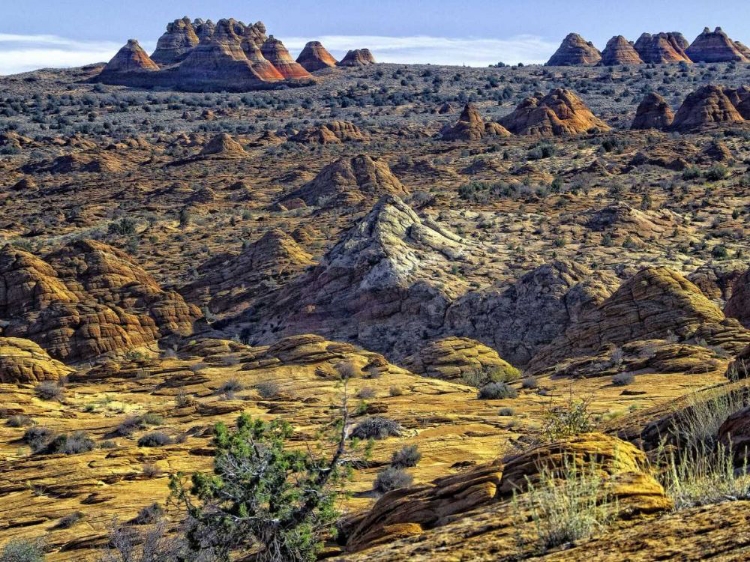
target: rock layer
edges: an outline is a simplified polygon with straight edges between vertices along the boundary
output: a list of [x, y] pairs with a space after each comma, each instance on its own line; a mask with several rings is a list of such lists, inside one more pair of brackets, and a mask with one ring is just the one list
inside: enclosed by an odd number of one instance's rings
[[646, 33], [642, 34], [636, 42], [634, 46], [640, 57], [646, 63], [661, 64], [683, 62], [691, 62], [690, 58], [685, 54], [686, 42], [681, 34], [672, 32], [668, 33], [661, 32], [653, 35]]
[[126, 45], [118, 51], [118, 52], [105, 67], [102, 72], [103, 75], [158, 71], [159, 67], [147, 54], [135, 39], [130, 39]]
[[338, 64], [336, 60], [319, 41], [311, 41], [306, 44], [296, 61], [306, 70], [311, 73], [328, 68], [334, 67]]
[[[151, 57], [155, 63], [166, 66], [176, 64], [182, 61], [188, 54], [191, 50], [199, 44], [200, 38], [196, 33], [192, 23], [189, 18], [185, 18], [176, 20], [168, 25], [166, 31], [158, 40], [156, 49]], [[205, 29], [202, 33], [205, 35]]]
[[679, 132], [685, 132], [694, 131], [713, 126], [728, 125], [744, 122], [743, 118], [721, 87], [714, 85], [706, 85], [688, 95], [675, 116], [670, 129]]
[[625, 65], [633, 65], [642, 64], [643, 61], [632, 43], [627, 40], [624, 36], [620, 35], [610, 39], [601, 55], [601, 63], [606, 66]]
[[338, 66], [345, 67], [352, 67], [367, 66], [376, 64], [376, 61], [373, 55], [369, 49], [356, 49], [348, 51], [344, 58], [338, 63]]
[[299, 80], [311, 77], [310, 73], [299, 64], [294, 61], [286, 48], [280, 40], [271, 36], [262, 44], [261, 51], [264, 57], [287, 79]]
[[663, 97], [653, 91], [647, 95], [639, 105], [637, 109], [635, 118], [631, 126], [631, 130], [646, 130], [650, 129], [665, 130], [669, 128], [672, 124], [674, 119], [674, 114], [669, 105]]
[[609, 126], [595, 116], [579, 97], [569, 90], [563, 89], [555, 89], [545, 96], [539, 94], [523, 101], [514, 112], [500, 120], [500, 124], [512, 133], [521, 135], [544, 136], [555, 136], [584, 133], [593, 128], [603, 131], [609, 130]]
[[479, 140], [487, 136], [498, 136], [505, 137], [510, 136], [510, 132], [501, 125], [494, 123], [485, 123], [483, 119], [475, 107], [469, 103], [465, 107], [458, 121], [455, 125], [444, 130], [442, 134], [442, 139], [447, 141], [464, 140], [468, 141]]
[[601, 54], [594, 46], [591, 42], [587, 42], [584, 38], [575, 33], [570, 33], [563, 41], [561, 45], [546, 64], [549, 66], [565, 66], [594, 65], [600, 62], [602, 58]]
[[717, 63], [718, 62], [746, 62], [750, 61], [738, 48], [737, 46], [719, 26], [712, 33], [707, 27], [704, 30], [685, 51], [692, 61], [697, 62]]
[[25, 384], [46, 381], [57, 381], [74, 371], [59, 361], [53, 360], [38, 344], [26, 339], [7, 337], [0, 337], [0, 383], [20, 383]]

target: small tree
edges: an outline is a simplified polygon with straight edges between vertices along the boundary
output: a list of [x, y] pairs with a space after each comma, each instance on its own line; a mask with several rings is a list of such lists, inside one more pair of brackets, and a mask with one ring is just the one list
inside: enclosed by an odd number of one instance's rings
[[217, 560], [229, 561], [232, 553], [241, 553], [249, 559], [259, 562], [310, 562], [316, 560], [326, 534], [335, 534], [334, 524], [338, 517], [336, 501], [339, 496], [338, 485], [348, 473], [342, 468], [345, 458], [348, 433], [348, 415], [345, 398], [342, 418], [335, 426], [335, 449], [326, 459], [311, 450], [288, 449], [287, 444], [293, 433], [291, 425], [281, 419], [269, 423], [243, 415], [238, 419], [236, 431], [220, 423], [215, 428], [216, 452], [213, 475], [198, 473], [192, 476], [192, 489], [188, 492], [179, 474], [171, 479], [173, 496], [186, 506], [189, 515], [187, 537], [191, 550], [204, 554], [209, 551]]

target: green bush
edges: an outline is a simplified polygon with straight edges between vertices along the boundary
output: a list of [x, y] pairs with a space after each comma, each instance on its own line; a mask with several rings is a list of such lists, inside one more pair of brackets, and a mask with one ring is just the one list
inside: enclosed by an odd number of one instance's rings
[[478, 399], [483, 400], [493, 400], [515, 398], [518, 396], [518, 391], [514, 388], [503, 382], [492, 382], [480, 388], [478, 395]]
[[45, 557], [43, 548], [43, 544], [39, 541], [32, 541], [16, 539], [7, 543], [0, 554], [0, 562], [43, 562]]

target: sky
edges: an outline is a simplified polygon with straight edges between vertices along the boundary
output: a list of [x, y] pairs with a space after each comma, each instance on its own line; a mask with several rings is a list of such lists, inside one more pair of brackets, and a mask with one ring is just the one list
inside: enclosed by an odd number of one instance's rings
[[44, 67], [68, 67], [109, 60], [129, 38], [135, 38], [151, 53], [168, 22], [184, 16], [216, 20], [227, 16], [246, 22], [264, 21], [269, 32], [282, 40], [295, 57], [308, 40], [320, 40], [338, 58], [351, 48], [369, 47], [379, 62], [445, 64], [483, 66], [501, 61], [508, 63], [545, 63], [568, 32], [578, 32], [602, 50], [610, 37], [621, 34], [633, 41], [643, 32], [680, 31], [691, 41], [706, 27], [721, 26], [734, 39], [750, 44], [750, 10], [747, 0], [619, 0], [336, 0], [267, 0], [263, 2], [232, 0], [0, 0], [0, 75], [17, 73]]

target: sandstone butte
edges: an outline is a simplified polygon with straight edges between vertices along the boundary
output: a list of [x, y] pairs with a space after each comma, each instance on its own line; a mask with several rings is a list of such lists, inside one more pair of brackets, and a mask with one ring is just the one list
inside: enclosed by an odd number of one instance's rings
[[189, 18], [185, 17], [168, 24], [166, 31], [158, 40], [156, 49], [150, 58], [156, 63], [165, 66], [176, 64], [182, 61], [192, 49], [198, 45], [201, 39], [197, 35], [193, 24]]
[[373, 55], [369, 49], [356, 49], [348, 51], [344, 58], [338, 62], [338, 66], [345, 67], [350, 67], [369, 66], [377, 63]]
[[571, 33], [565, 37], [559, 48], [547, 62], [547, 66], [566, 66], [589, 65], [595, 65], [601, 61], [601, 54], [591, 42], [587, 42], [583, 37], [575, 33]]
[[299, 64], [293, 60], [290, 54], [281, 41], [271, 35], [262, 45], [261, 50], [264, 57], [287, 79], [303, 79], [311, 77], [310, 73]]
[[296, 61], [299, 64], [309, 72], [313, 72], [337, 66], [338, 62], [326, 49], [320, 41], [311, 41], [306, 44]]
[[727, 35], [719, 26], [712, 32], [707, 27], [693, 42], [685, 51], [692, 61], [697, 62], [717, 63], [718, 62], [750, 62], [750, 60]]
[[601, 55], [601, 64], [606, 66], [625, 65], [633, 65], [642, 64], [643, 61], [632, 43], [628, 41], [624, 36], [620, 35], [610, 39]]
[[159, 67], [148, 55], [142, 48], [136, 40], [130, 39], [125, 46], [121, 48], [111, 61], [107, 64], [102, 73], [105, 76], [112, 74], [121, 74], [158, 71]]
[[683, 62], [690, 63], [691, 59], [686, 55], [687, 42], [681, 34], [674, 32], [661, 32], [653, 35], [648, 33], [642, 34], [636, 42], [634, 47], [644, 62], [656, 64], [673, 63]]
[[669, 105], [663, 97], [656, 93], [652, 92], [645, 97], [638, 106], [634, 120], [631, 126], [632, 130], [643, 130], [650, 129], [665, 130], [670, 127], [674, 119], [674, 114]]
[[716, 126], [740, 123], [745, 121], [726, 93], [724, 89], [716, 85], [706, 85], [688, 95], [674, 117], [670, 130], [682, 132]]
[[488, 136], [499, 137], [505, 137], [510, 136], [510, 132], [506, 130], [503, 126], [497, 123], [485, 123], [483, 119], [474, 105], [469, 103], [465, 107], [457, 123], [454, 125], [445, 129], [442, 133], [442, 139], [449, 141], [462, 140], [469, 141], [478, 140]]

